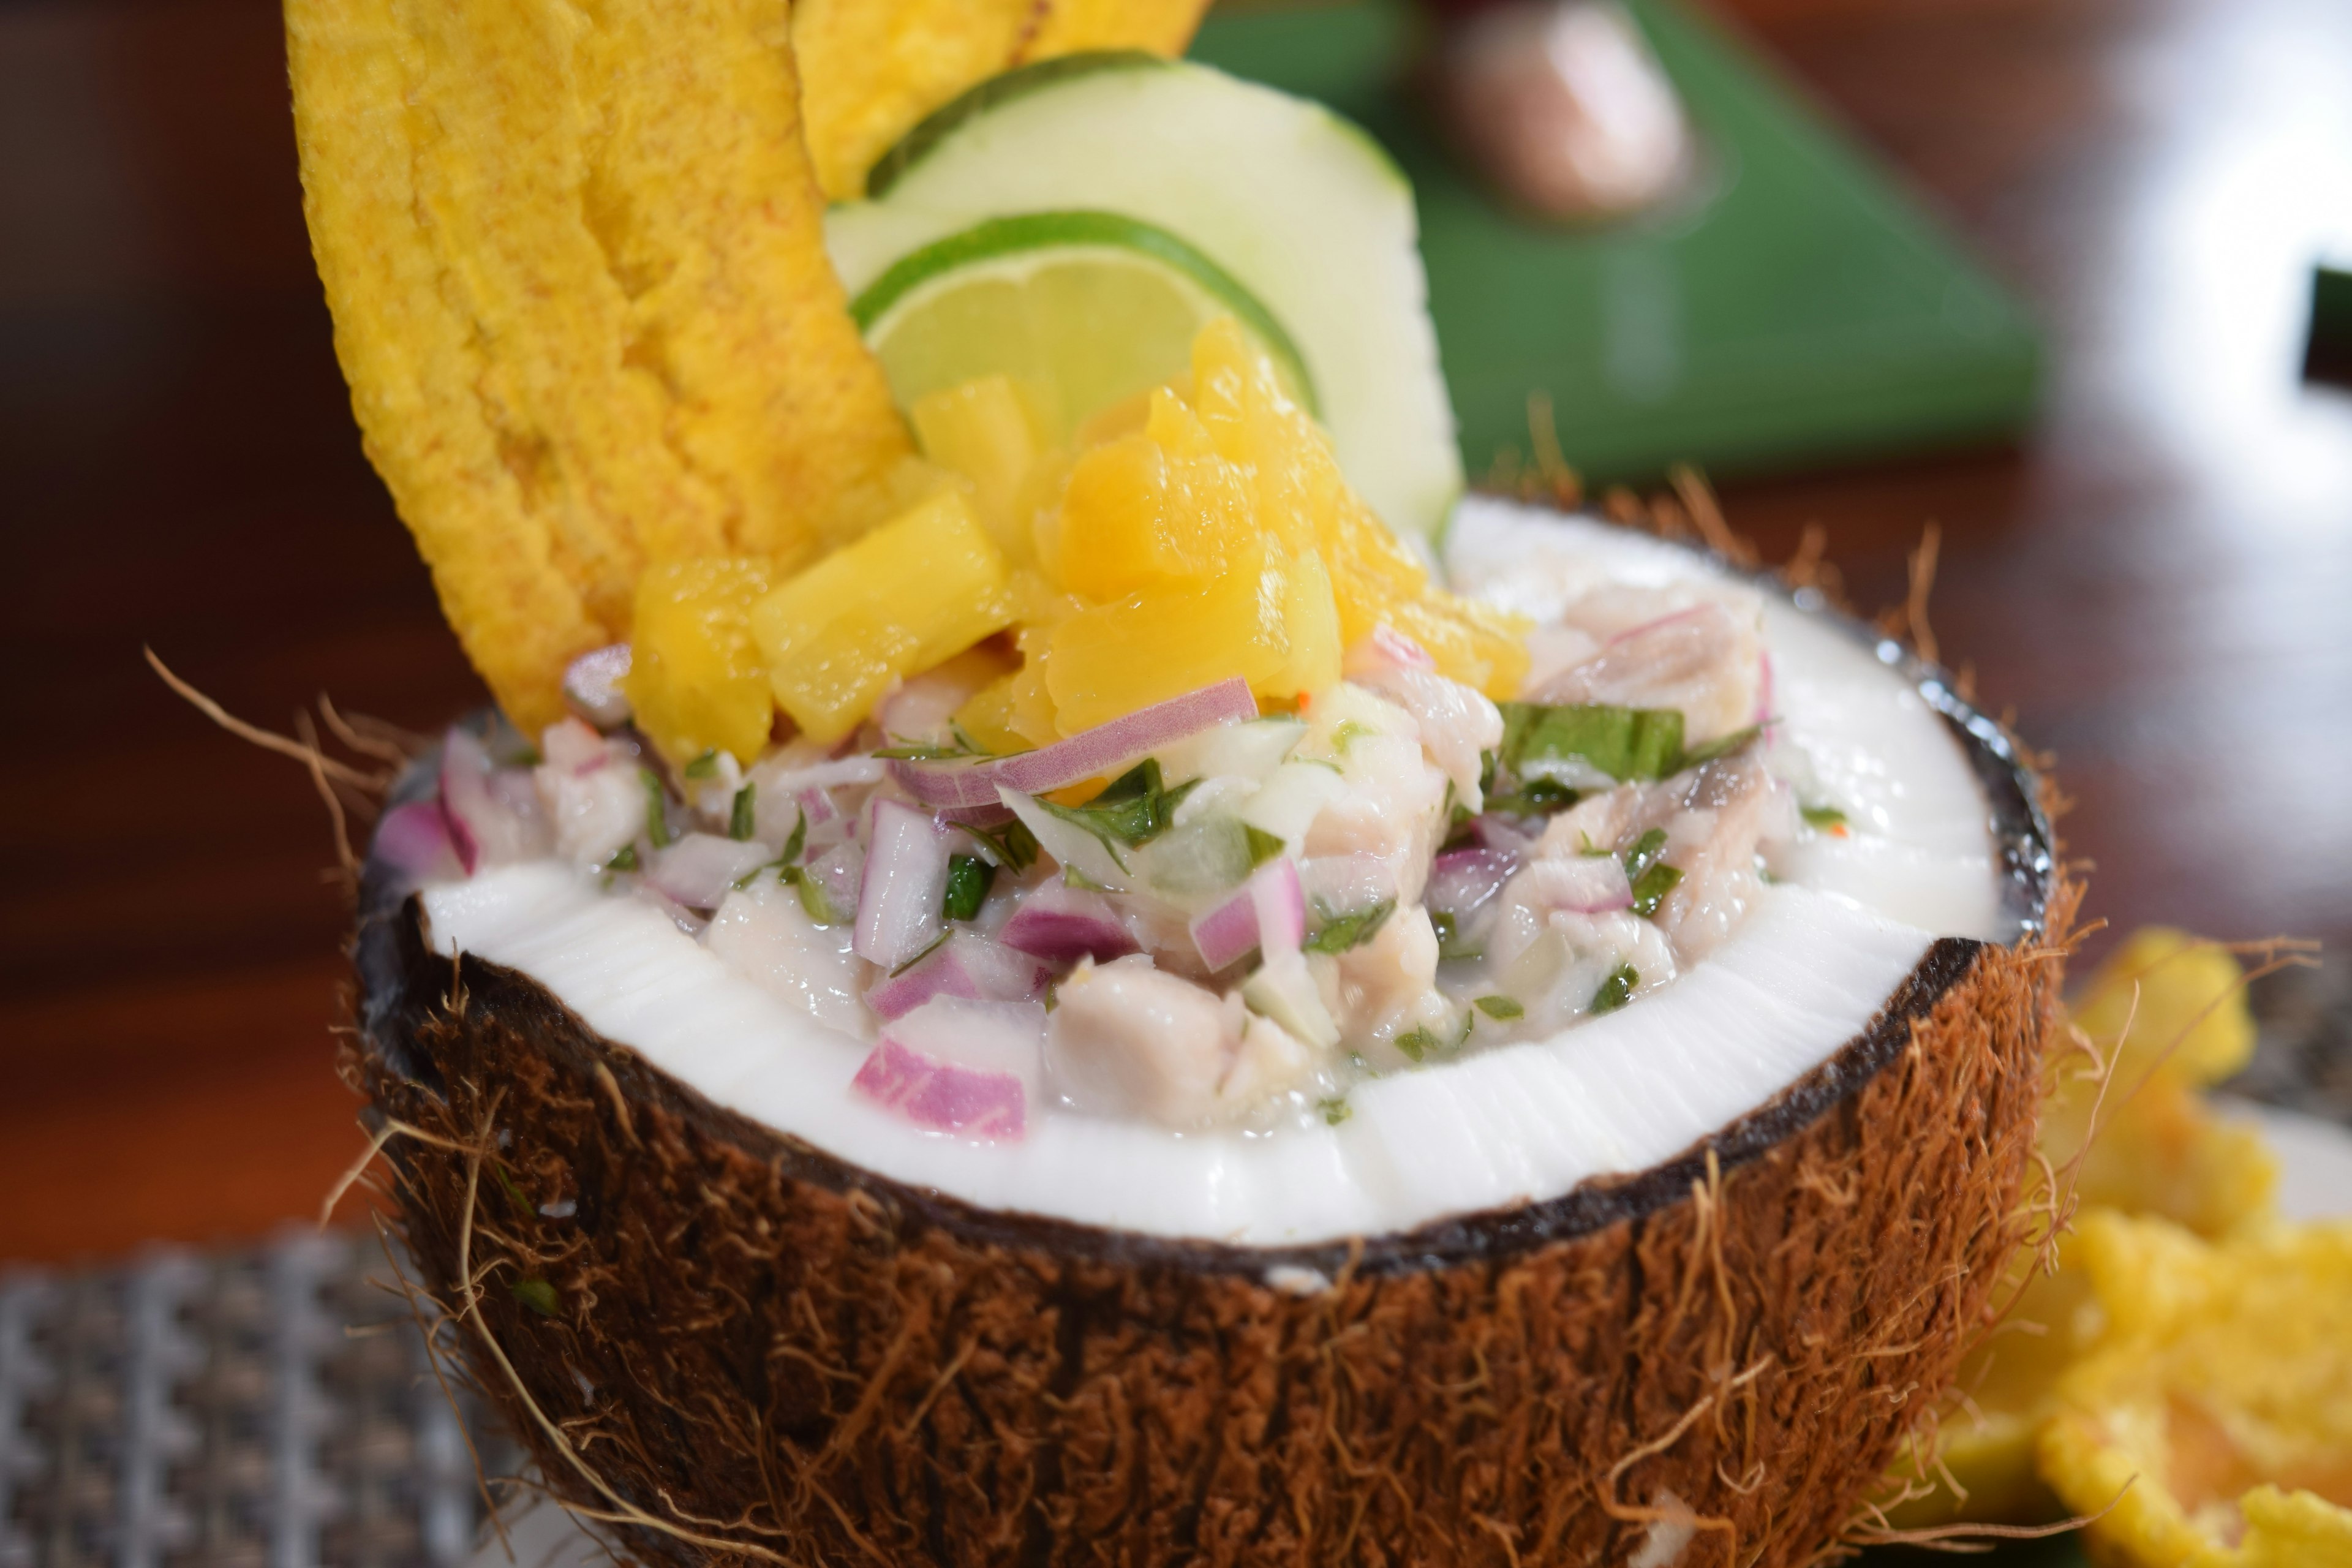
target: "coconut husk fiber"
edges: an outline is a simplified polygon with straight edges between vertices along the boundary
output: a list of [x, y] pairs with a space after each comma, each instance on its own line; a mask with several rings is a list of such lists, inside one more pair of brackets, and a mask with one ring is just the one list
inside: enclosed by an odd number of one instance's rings
[[2074, 889], [2058, 869], [2042, 932], [2011, 949], [1941, 940], [1870, 1027], [1791, 1089], [1662, 1168], [1528, 1207], [1338, 1246], [1272, 1251], [1170, 1241], [982, 1210], [887, 1181], [719, 1108], [590, 1030], [534, 981], [490, 963], [429, 953], [415, 904], [378, 902], [360, 935], [366, 1027], [344, 1064], [382, 1115], [406, 1240], [480, 1383], [531, 1447], [545, 1481], [645, 1562], [978, 1563], [1616, 1563], [1687, 1535], [1682, 1563], [1798, 1563], [1817, 1553], [1947, 1383], [2012, 1249]]

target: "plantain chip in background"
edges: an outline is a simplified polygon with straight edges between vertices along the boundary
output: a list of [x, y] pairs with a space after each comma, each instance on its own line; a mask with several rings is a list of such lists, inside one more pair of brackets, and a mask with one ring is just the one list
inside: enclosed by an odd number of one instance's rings
[[793, 12], [792, 40], [803, 89], [807, 141], [819, 181], [828, 199], [845, 200], [863, 195], [866, 174], [879, 158], [926, 115], [984, 79], [1024, 64], [1084, 51], [1138, 49], [1172, 58], [1184, 50], [1209, 0], [801, 0]]
[[2105, 1324], [2097, 1348], [2064, 1374], [2037, 1444], [2041, 1470], [2071, 1509], [2098, 1517], [2085, 1532], [2095, 1560], [2149, 1568], [2315, 1568], [2352, 1563], [2352, 1221], [2264, 1226], [2212, 1245], [2168, 1221], [2096, 1210], [2085, 1215], [2067, 1246], [2069, 1269], [2085, 1274]]
[[535, 0], [286, 0], [289, 51], [306, 213], [364, 445], [430, 565], [447, 618], [508, 715], [532, 730], [561, 713], [560, 676], [572, 656], [625, 636], [634, 582], [648, 562], [726, 553], [768, 556], [788, 569], [861, 529], [904, 489], [909, 442], [822, 250], [821, 196], [802, 140], [785, 0], [617, 0], [591, 11]]

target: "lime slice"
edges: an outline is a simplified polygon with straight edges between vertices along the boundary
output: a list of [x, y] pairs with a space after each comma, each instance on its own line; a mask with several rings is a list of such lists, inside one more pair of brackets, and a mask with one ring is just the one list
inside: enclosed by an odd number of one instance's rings
[[884, 365], [896, 402], [908, 408], [922, 395], [992, 374], [1004, 374], [1024, 388], [1052, 439], [1066, 442], [1085, 419], [1182, 375], [1198, 330], [1220, 314], [1234, 317], [1270, 358], [1287, 395], [1315, 412], [1313, 383], [1286, 331], [1256, 298], [1201, 251], [1157, 226], [1115, 214], [1076, 211], [1037, 213], [989, 220], [921, 247], [894, 263], [853, 302], [852, 314]]
[[[835, 205], [826, 213], [827, 249], [849, 293], [863, 302], [898, 268], [935, 247], [1021, 215], [1118, 215], [1214, 263], [1205, 272], [1162, 246], [1148, 253], [1167, 265], [1171, 290], [1215, 296], [1273, 347], [1268, 323], [1278, 321], [1348, 480], [1386, 521], [1402, 531], [1433, 536], [1463, 488], [1453, 416], [1428, 311], [1412, 190], [1396, 166], [1362, 132], [1321, 106], [1188, 62], [1108, 54], [1063, 57], [992, 79], [918, 125], [876, 169], [866, 199]], [[1160, 364], [1179, 330], [1136, 312], [1102, 335], [1153, 339], [1133, 354]], [[1119, 353], [1098, 343], [1078, 343], [1082, 356]], [[1233, 302], [1238, 294], [1263, 305], [1255, 318]], [[976, 335], [977, 328], [957, 327], [943, 337]]]

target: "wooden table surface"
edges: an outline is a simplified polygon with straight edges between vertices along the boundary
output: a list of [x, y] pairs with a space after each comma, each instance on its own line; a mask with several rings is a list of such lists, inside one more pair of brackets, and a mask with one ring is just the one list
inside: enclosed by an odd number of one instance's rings
[[[0, 9], [0, 529], [5, 544], [5, 724], [0, 790], [0, 1261], [117, 1251], [151, 1237], [201, 1242], [307, 1216], [361, 1140], [331, 1067], [344, 921], [323, 817], [299, 769], [229, 741], [163, 690], [140, 658], [145, 642], [237, 713], [277, 725], [316, 695], [422, 730], [479, 700], [400, 527], [359, 452], [300, 227], [276, 10], [267, 0], [22, 1]], [[1948, 656], [1974, 662], [1981, 697], [2057, 757], [2080, 807], [2065, 825], [2072, 849], [2096, 861], [2092, 911], [2121, 925], [2167, 920], [2227, 938], [2352, 933], [2352, 395], [2300, 377], [2308, 268], [2326, 241], [2352, 255], [2352, 8], [2340, 0], [1748, 0], [1739, 7], [1764, 45], [1895, 164], [2041, 312], [2054, 348], [2046, 417], [2021, 446], [1727, 486], [1732, 521], [1780, 552], [1817, 518], [1861, 602], [1898, 597], [1905, 553], [1928, 519], [1945, 531], [1933, 622]]]

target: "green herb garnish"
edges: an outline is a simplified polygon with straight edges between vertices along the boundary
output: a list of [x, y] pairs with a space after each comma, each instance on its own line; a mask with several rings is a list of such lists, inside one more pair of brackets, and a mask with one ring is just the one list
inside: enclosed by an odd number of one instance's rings
[[796, 885], [800, 903], [814, 923], [821, 927], [844, 923], [854, 917], [855, 910], [844, 910], [835, 904], [828, 889], [815, 879], [809, 877], [800, 867], [788, 867], [779, 873], [780, 880], [788, 885]]
[[683, 777], [694, 780], [706, 780], [716, 776], [718, 773], [718, 752], [715, 748], [706, 750], [683, 767]]
[[1244, 827], [1252, 868], [1280, 856], [1286, 847], [1286, 842], [1276, 836], [1244, 823]]
[[1491, 994], [1476, 998], [1474, 1003], [1476, 1009], [1493, 1018], [1503, 1021], [1516, 1020], [1523, 1016], [1525, 1010], [1521, 1004], [1509, 996], [1499, 994]]
[[1614, 1011], [1626, 1004], [1640, 983], [1639, 972], [1630, 964], [1622, 964], [1604, 980], [1593, 997], [1590, 1010], [1597, 1015]]
[[1485, 802], [1488, 810], [1514, 816], [1527, 816], [1553, 815], [1576, 804], [1580, 796], [1576, 790], [1556, 780], [1539, 777], [1528, 781], [1518, 789], [1491, 796]]
[[1330, 742], [1334, 751], [1344, 754], [1357, 740], [1380, 732], [1357, 720], [1343, 721], [1333, 731]]
[[623, 846], [605, 864], [604, 868], [607, 872], [633, 872], [638, 869], [638, 858], [635, 843]]
[[1657, 860], [1666, 844], [1667, 835], [1664, 829], [1654, 827], [1646, 831], [1623, 853], [1622, 861], [1629, 880], [1639, 881]]
[[1820, 829], [1833, 830], [1844, 827], [1848, 821], [1847, 815], [1835, 806], [1823, 805], [1801, 806], [1801, 816], [1807, 824]]
[[756, 785], [747, 782], [733, 795], [730, 820], [730, 837], [736, 841], [747, 841], [753, 837], [755, 829], [755, 807]]
[[917, 952], [888, 971], [888, 977], [895, 978], [920, 963], [947, 942], [950, 933], [943, 931]]
[[671, 841], [667, 817], [667, 801], [661, 780], [651, 769], [640, 768], [641, 780], [647, 797], [646, 816], [646, 836], [654, 848], [667, 847]]
[[965, 825], [962, 830], [994, 852], [1000, 862], [1018, 873], [1034, 863], [1042, 848], [1027, 826], [1016, 818], [998, 827], [984, 828]]
[[950, 856], [948, 879], [943, 897], [942, 912], [947, 920], [968, 921], [978, 916], [997, 868], [988, 861], [977, 856], [955, 854]]
[[1412, 1030], [1397, 1035], [1392, 1044], [1414, 1064], [1420, 1064], [1428, 1053], [1440, 1047], [1444, 1042], [1425, 1026], [1417, 1026]]
[[510, 1173], [503, 1163], [494, 1161], [491, 1164], [492, 1174], [518, 1214], [527, 1215], [533, 1212], [533, 1206], [521, 1190]]
[[556, 1315], [560, 1305], [557, 1293], [552, 1284], [544, 1279], [533, 1277], [518, 1279], [510, 1284], [509, 1291], [514, 1300], [529, 1310], [543, 1317], [551, 1318]]
[[1706, 742], [1696, 749], [1684, 752], [1677, 762], [1673, 771], [1677, 773], [1717, 759], [1739, 749], [1762, 732], [1760, 725], [1750, 725]]
[[1633, 885], [1633, 912], [1644, 918], [1654, 918], [1664, 900], [1683, 879], [1683, 871], [1662, 862], [1650, 867]]
[[1353, 1112], [1344, 1094], [1319, 1100], [1317, 1103], [1317, 1108], [1328, 1126], [1338, 1126], [1348, 1121]]
[[1596, 704], [1554, 706], [1515, 702], [1501, 705], [1507, 726], [1499, 757], [1517, 775], [1527, 776], [1528, 763], [1580, 758], [1618, 782], [1661, 779], [1674, 773], [1683, 751], [1683, 716], [1678, 710], [1633, 708]]
[[1471, 944], [1465, 933], [1462, 931], [1456, 916], [1450, 911], [1430, 910], [1429, 917], [1439, 945], [1439, 957], [1443, 960], [1471, 960], [1483, 956], [1483, 946]]
[[804, 810], [796, 809], [795, 827], [788, 837], [780, 854], [780, 860], [788, 865], [796, 864], [802, 857], [805, 843], [807, 822]]
[[1343, 953], [1371, 940], [1395, 909], [1394, 900], [1384, 900], [1366, 909], [1345, 915], [1334, 915], [1319, 898], [1315, 904], [1320, 922], [1316, 931], [1301, 943], [1302, 951], [1329, 954]]

